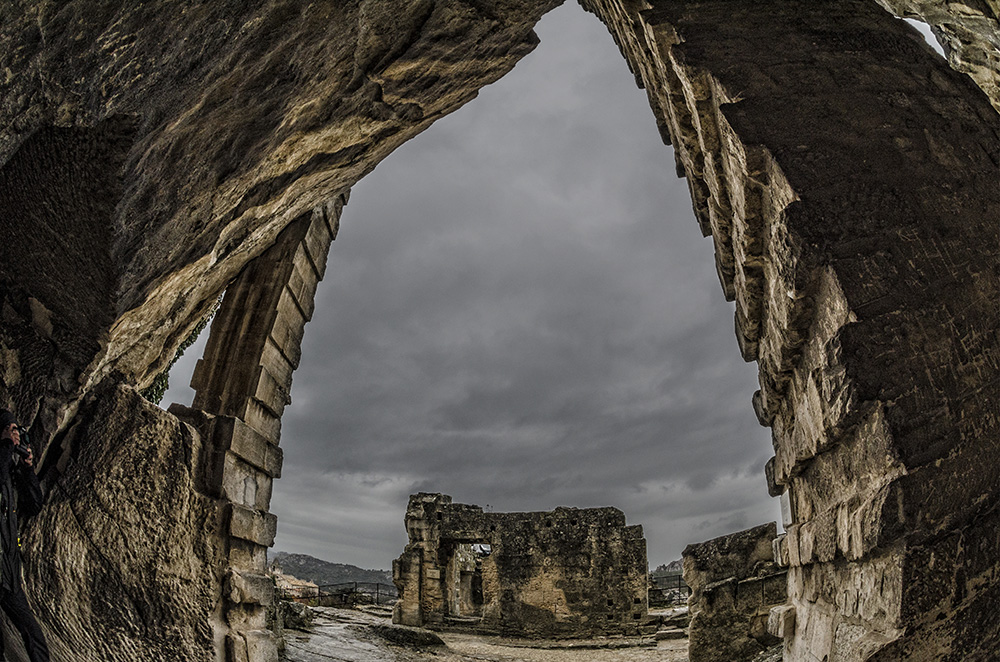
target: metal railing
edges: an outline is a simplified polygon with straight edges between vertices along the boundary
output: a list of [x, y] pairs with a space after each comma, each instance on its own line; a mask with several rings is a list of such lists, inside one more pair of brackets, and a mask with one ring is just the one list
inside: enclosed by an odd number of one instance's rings
[[336, 584], [320, 585], [315, 589], [311, 587], [288, 589], [277, 589], [277, 598], [287, 600], [292, 600], [316, 606], [342, 606], [362, 604], [370, 604], [381, 605], [394, 603], [398, 597], [396, 586], [370, 582], [345, 582]]
[[649, 603], [664, 606], [685, 603], [691, 593], [691, 589], [684, 581], [681, 574], [651, 577], [651, 584], [649, 594]]

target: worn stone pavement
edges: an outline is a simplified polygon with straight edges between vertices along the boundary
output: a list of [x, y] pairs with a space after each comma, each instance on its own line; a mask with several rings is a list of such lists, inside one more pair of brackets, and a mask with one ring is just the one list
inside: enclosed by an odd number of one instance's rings
[[524, 642], [496, 637], [485, 637], [461, 633], [439, 633], [447, 646], [419, 649], [390, 644], [370, 630], [372, 625], [389, 623], [385, 616], [350, 609], [317, 608], [315, 621], [309, 632], [285, 630], [286, 647], [282, 659], [286, 662], [466, 662], [687, 662], [687, 640], [662, 641], [653, 646], [632, 646], [613, 648], [595, 648], [592, 641], [574, 645], [557, 642]]

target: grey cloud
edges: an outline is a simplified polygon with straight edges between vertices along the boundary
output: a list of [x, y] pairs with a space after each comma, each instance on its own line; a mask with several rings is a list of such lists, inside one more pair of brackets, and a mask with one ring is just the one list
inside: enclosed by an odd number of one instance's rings
[[777, 506], [767, 496], [761, 467], [771, 452], [768, 431], [758, 426], [750, 408], [756, 369], [741, 362], [733, 333], [733, 306], [724, 302], [713, 264], [711, 240], [701, 238], [683, 180], [675, 179], [672, 153], [661, 144], [651, 112], [602, 24], [574, 5], [566, 5], [545, 18], [537, 30], [543, 43], [504, 79], [482, 91], [480, 97], [397, 150], [353, 191], [306, 336], [283, 425], [284, 477], [275, 484], [272, 509], [279, 517], [278, 547], [340, 562], [386, 567], [405, 542], [402, 521], [408, 494], [422, 490], [448, 492], [457, 500], [505, 510], [546, 510], [558, 506], [618, 506], [645, 528], [652, 565], [675, 559], [684, 545], [774, 518]]

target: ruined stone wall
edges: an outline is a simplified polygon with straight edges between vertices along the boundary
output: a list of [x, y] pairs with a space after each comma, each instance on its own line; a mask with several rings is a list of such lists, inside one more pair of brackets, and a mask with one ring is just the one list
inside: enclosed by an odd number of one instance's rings
[[777, 535], [776, 524], [770, 523], [701, 543], [688, 545], [683, 552], [684, 578], [692, 592], [688, 602], [690, 615], [688, 655], [690, 662], [737, 662], [753, 660], [757, 655], [780, 641], [767, 631], [772, 608], [783, 605], [786, 600], [786, 572], [774, 562], [772, 544]]
[[745, 359], [758, 361], [761, 387], [753, 402], [761, 422], [772, 427], [776, 455], [767, 468], [773, 494], [785, 494], [792, 516], [778, 554], [789, 563], [789, 609], [782, 612], [786, 660], [990, 660], [1000, 639], [1000, 619], [989, 606], [998, 603], [1000, 476], [997, 469], [1000, 354], [998, 290], [1000, 119], [981, 90], [930, 52], [913, 29], [869, 2], [585, 1], [607, 23], [648, 95], [665, 140], [673, 143], [680, 173], [687, 177], [701, 230], [712, 237], [723, 291], [736, 303], [736, 336]]
[[404, 553], [394, 562], [394, 581], [401, 594], [394, 611], [394, 622], [419, 626], [441, 626], [455, 616], [457, 568], [454, 556], [471, 543], [488, 543], [491, 553], [482, 561], [483, 603], [477, 630], [529, 637], [558, 637], [639, 634], [647, 628], [647, 573], [645, 543], [640, 526], [627, 526], [622, 512], [614, 508], [579, 509], [562, 507], [551, 512], [527, 513], [484, 513], [480, 507], [452, 503], [449, 496], [423, 493], [411, 496], [406, 515], [406, 525], [410, 540]]

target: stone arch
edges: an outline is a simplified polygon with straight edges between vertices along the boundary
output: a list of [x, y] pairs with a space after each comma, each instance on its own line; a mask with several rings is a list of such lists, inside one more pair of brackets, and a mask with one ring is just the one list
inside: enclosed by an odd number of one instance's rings
[[289, 400], [292, 375], [300, 360], [300, 346], [306, 323], [311, 319], [316, 286], [324, 275], [328, 251], [336, 234], [345, 196], [300, 217], [282, 231], [274, 245], [254, 261], [230, 284], [212, 326], [208, 344], [191, 380], [196, 393], [191, 409], [173, 405], [170, 411], [199, 428], [211, 458], [206, 487], [224, 506], [221, 535], [227, 567], [220, 607], [227, 626], [224, 630], [226, 659], [267, 659], [275, 650], [275, 641], [265, 625], [265, 610], [273, 601], [273, 583], [265, 573], [267, 548], [273, 544], [277, 518], [268, 512], [272, 481], [280, 477], [282, 456], [279, 446], [281, 415]]
[[[989, 660], [1000, 638], [996, 558], [1000, 558], [997, 452], [998, 370], [998, 115], [980, 89], [927, 54], [918, 37], [869, 0], [741, 3], [725, 0], [583, 0], [610, 29], [650, 101], [664, 140], [673, 144], [704, 233], [713, 237], [723, 291], [737, 302], [737, 335], [743, 355], [761, 365], [761, 389], [753, 401], [761, 421], [773, 428], [776, 454], [768, 470], [773, 492], [787, 494], [795, 512], [776, 554], [789, 565], [790, 610], [784, 611], [785, 658]], [[58, 651], [109, 660], [177, 653], [186, 659], [213, 659], [228, 647], [237, 660], [269, 660], [273, 650], [259, 623], [268, 595], [256, 572], [269, 529], [265, 494], [281, 458], [267, 432], [241, 417], [258, 405], [280, 417], [281, 379], [271, 383], [263, 370], [219, 381], [210, 355], [203, 371], [205, 413], [178, 411], [192, 426], [140, 402], [133, 387], [146, 382], [222, 288], [242, 272], [248, 297], [263, 294], [244, 268], [273, 245], [295, 254], [319, 217], [333, 235], [329, 200], [335, 200], [392, 149], [508, 70], [532, 45], [531, 25], [556, 2], [410, 3], [418, 20], [399, 23], [377, 2], [257, 5], [178, 16], [154, 3], [89, 12], [83, 0], [59, 6], [29, 6], [0, 32], [5, 77], [0, 94], [18, 103], [0, 110], [0, 150], [8, 183], [31, 170], [10, 170], [33, 135], [98, 135], [112, 116], [141, 118], [108, 134], [127, 138], [104, 173], [121, 174], [98, 223], [123, 261], [107, 318], [86, 329], [99, 345], [67, 360], [51, 353], [46, 310], [29, 305], [52, 285], [24, 283], [26, 307], [4, 301], [4, 399], [23, 408], [45, 390], [42, 442], [57, 441], [45, 457], [52, 487], [48, 506], [26, 534], [29, 580], [50, 587], [43, 617]], [[993, 41], [997, 18], [984, 9], [980, 22], [951, 14], [930, 21], [946, 33]], [[132, 574], [123, 602], [99, 595], [99, 587]], [[127, 609], [129, 602], [152, 604], [155, 618], [139, 621]], [[902, 11], [941, 16], [936, 2], [910, 3]], [[37, 386], [13, 378], [12, 365], [43, 376]], [[233, 107], [227, 99], [252, 100], [265, 90], [274, 103]], [[52, 327], [70, 326], [72, 311], [56, 312]], [[123, 471], [116, 450], [144, 471]], [[266, 134], [259, 142], [239, 142], [245, 130]], [[192, 636], [172, 643], [172, 633], [188, 626]], [[69, 617], [59, 604], [71, 604], [86, 617]], [[162, 34], [179, 35], [165, 51]], [[279, 335], [275, 321], [260, 337]]]

